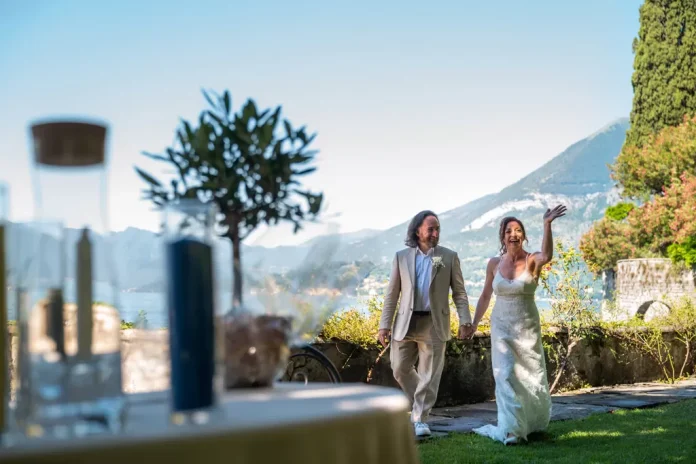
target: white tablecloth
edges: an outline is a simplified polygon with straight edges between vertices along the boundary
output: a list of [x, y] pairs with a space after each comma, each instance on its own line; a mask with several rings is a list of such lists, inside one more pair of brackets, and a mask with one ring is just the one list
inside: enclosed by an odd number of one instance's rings
[[33, 441], [30, 445], [0, 450], [0, 463], [88, 463], [109, 464], [154, 463], [156, 459], [166, 459], [167, 464], [178, 463], [274, 463], [331, 464], [352, 463], [409, 464], [419, 462], [412, 427], [407, 416], [408, 402], [400, 390], [361, 384], [302, 384], [284, 383], [268, 389], [240, 390], [225, 396], [218, 411], [209, 423], [197, 426], [176, 426], [169, 423], [169, 407], [165, 393], [131, 395], [127, 423], [123, 435], [57, 442]]

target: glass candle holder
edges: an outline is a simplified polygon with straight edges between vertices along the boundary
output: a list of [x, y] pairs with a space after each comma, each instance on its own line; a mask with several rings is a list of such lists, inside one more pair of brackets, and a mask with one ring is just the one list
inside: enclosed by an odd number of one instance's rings
[[13, 239], [22, 236], [20, 240], [13, 240], [11, 244], [18, 247], [13, 250], [14, 266], [10, 273], [12, 277], [11, 290], [8, 295], [8, 307], [11, 303], [15, 319], [16, 355], [14, 364], [13, 391], [11, 402], [13, 406], [13, 414], [9, 418], [4, 444], [10, 446], [23, 441], [32, 421], [30, 361], [29, 350], [29, 326], [28, 319], [30, 312], [30, 301], [28, 289], [30, 286], [33, 275], [31, 260], [35, 254], [33, 249], [27, 245], [33, 241], [31, 236], [26, 233], [28, 229], [26, 225], [20, 225], [15, 224], [13, 228]]
[[25, 301], [18, 301], [18, 321], [20, 330], [19, 367], [21, 379], [17, 410], [18, 422], [29, 437], [39, 437], [47, 434], [59, 437], [70, 436], [66, 411], [61, 407], [67, 403], [67, 375], [68, 367], [66, 362], [63, 287], [64, 285], [62, 255], [64, 230], [60, 222], [36, 221], [25, 226], [24, 233], [30, 240], [20, 257], [31, 263], [24, 276], [24, 283], [30, 289], [24, 292]]
[[213, 258], [213, 231], [216, 209], [212, 204], [204, 204], [197, 200], [183, 199], [174, 204], [168, 205], [164, 211], [167, 303], [169, 320], [169, 330], [172, 422], [177, 424], [205, 422], [216, 398], [216, 372], [221, 366], [219, 350], [215, 349], [220, 336], [216, 328], [216, 306]]
[[25, 439], [47, 436], [68, 437], [70, 421], [61, 406], [67, 402], [67, 368], [65, 352], [65, 328], [62, 322], [64, 306], [61, 302], [63, 291], [62, 262], [62, 249], [64, 230], [61, 222], [33, 222], [15, 225], [15, 267], [13, 271], [13, 300], [18, 331], [17, 368], [18, 378], [15, 405], [13, 443]]
[[8, 282], [6, 281], [7, 273], [7, 262], [6, 243], [7, 221], [9, 214], [9, 189], [6, 184], [0, 182], [0, 362], [0, 445], [4, 440], [4, 436], [9, 425], [10, 375], [10, 356], [11, 346], [8, 328], [8, 319], [7, 292]]
[[[58, 121], [37, 123], [31, 126], [34, 155], [34, 189], [37, 224], [42, 224], [36, 254], [35, 280], [29, 293], [28, 338], [30, 389], [29, 435], [42, 435], [51, 429], [50, 435], [66, 437], [118, 431], [122, 425], [125, 404], [121, 374], [120, 323], [116, 277], [110, 252], [111, 248], [108, 224], [105, 151], [107, 130], [104, 125], [82, 122]], [[56, 230], [45, 230], [48, 224], [63, 224]], [[54, 388], [59, 377], [61, 389]]]

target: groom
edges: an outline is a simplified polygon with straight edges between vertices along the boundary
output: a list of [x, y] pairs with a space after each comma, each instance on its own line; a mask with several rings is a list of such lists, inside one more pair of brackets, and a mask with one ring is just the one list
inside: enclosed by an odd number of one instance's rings
[[[411, 418], [417, 436], [426, 436], [432, 434], [426, 422], [430, 412], [435, 403], [445, 359], [446, 342], [451, 338], [450, 327], [449, 289], [451, 289], [461, 324], [459, 331], [463, 334], [471, 325], [471, 316], [459, 259], [456, 252], [438, 245], [440, 226], [437, 215], [431, 211], [422, 211], [413, 218], [408, 227], [406, 242], [407, 248], [396, 253], [393, 263], [379, 327], [379, 341], [384, 347], [388, 343], [393, 324], [390, 359], [394, 376], [412, 405]], [[418, 358], [418, 369], [413, 368]]]

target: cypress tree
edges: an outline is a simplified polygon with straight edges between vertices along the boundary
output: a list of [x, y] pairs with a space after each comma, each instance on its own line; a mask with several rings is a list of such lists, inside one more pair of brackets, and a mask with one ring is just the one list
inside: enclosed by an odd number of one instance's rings
[[685, 115], [693, 115], [696, 111], [696, 0], [646, 0], [640, 8], [640, 27], [638, 35], [633, 44], [634, 58], [634, 72], [632, 78], [634, 93], [633, 105], [630, 117], [631, 126], [627, 134], [626, 145], [642, 145], [650, 135], [667, 126], [675, 126], [681, 123]]

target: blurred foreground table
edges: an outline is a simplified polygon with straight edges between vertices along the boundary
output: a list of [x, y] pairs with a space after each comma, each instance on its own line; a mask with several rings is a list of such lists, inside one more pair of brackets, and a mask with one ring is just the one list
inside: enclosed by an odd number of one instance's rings
[[117, 436], [59, 441], [35, 441], [21, 447], [0, 448], [0, 463], [47, 464], [51, 463], [130, 464], [166, 459], [167, 464], [184, 463], [208, 464], [219, 463], [280, 463], [325, 464], [357, 463], [361, 464], [386, 463], [410, 464], [419, 462], [412, 426], [407, 415], [408, 403], [404, 395], [397, 389], [359, 384], [308, 384], [279, 383], [272, 388], [236, 391], [225, 396], [218, 414], [207, 424], [196, 426], [175, 426], [170, 424], [168, 396], [165, 392], [129, 395], [128, 418], [124, 433]]

